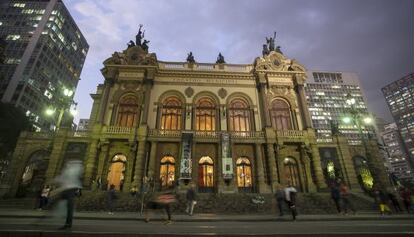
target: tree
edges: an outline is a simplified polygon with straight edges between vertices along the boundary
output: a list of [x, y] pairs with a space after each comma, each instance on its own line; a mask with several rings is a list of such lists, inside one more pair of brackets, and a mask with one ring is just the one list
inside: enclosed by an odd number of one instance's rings
[[33, 128], [32, 123], [29, 118], [25, 116], [24, 112], [20, 109], [11, 104], [4, 103], [0, 103], [0, 159], [4, 159], [9, 153], [13, 152], [20, 134], [21, 132], [26, 130], [31, 131]]

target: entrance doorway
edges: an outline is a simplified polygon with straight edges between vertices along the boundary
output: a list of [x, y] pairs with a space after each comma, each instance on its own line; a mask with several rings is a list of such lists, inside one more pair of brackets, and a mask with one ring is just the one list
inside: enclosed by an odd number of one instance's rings
[[244, 157], [242, 157], [237, 159], [236, 164], [237, 181], [237, 185], [239, 190], [239, 192], [252, 192], [252, 173], [251, 164], [248, 158]]
[[288, 157], [284, 159], [284, 173], [287, 184], [292, 184], [296, 189], [301, 190], [300, 179], [298, 169], [298, 165], [295, 159]]
[[108, 185], [107, 189], [109, 189], [111, 185], [115, 185], [115, 190], [122, 190], [124, 182], [125, 177], [124, 173], [127, 159], [125, 155], [120, 154], [113, 156], [109, 170], [108, 177], [107, 176]]
[[214, 192], [214, 164], [212, 159], [208, 156], [204, 156], [199, 160], [198, 173], [198, 180], [199, 192]]
[[165, 189], [174, 187], [175, 175], [175, 161], [174, 157], [170, 156], [165, 156], [161, 159], [160, 170], [160, 177], [161, 189]]

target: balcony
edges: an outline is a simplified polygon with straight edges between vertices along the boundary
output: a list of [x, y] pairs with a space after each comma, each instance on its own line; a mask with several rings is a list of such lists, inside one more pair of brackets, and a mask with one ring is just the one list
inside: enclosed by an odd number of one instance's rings
[[284, 141], [296, 142], [300, 142], [304, 140], [307, 134], [307, 132], [302, 130], [277, 130], [276, 133], [278, 139]]
[[113, 126], [105, 126], [103, 129], [102, 133], [107, 134], [112, 134], [116, 135], [121, 134], [133, 134], [134, 131], [132, 130], [135, 128], [131, 127], [127, 127]]
[[[148, 133], [149, 139], [153, 138], [162, 139], [174, 140], [181, 139], [182, 133], [192, 133], [195, 139], [199, 141], [219, 141], [222, 131], [206, 131], [184, 130], [167, 130], [149, 129]], [[229, 132], [231, 138], [238, 142], [249, 141], [259, 139], [264, 139], [264, 132], [260, 131], [247, 131], [245, 132]]]

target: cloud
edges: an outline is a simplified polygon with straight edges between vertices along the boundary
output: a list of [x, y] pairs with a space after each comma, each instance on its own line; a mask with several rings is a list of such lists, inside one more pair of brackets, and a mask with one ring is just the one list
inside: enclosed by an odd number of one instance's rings
[[103, 79], [99, 70], [102, 66], [102, 62], [114, 52], [123, 50], [130, 39], [134, 39], [139, 24], [144, 24], [146, 37], [150, 40], [150, 51], [156, 52], [159, 60], [168, 61], [184, 61], [188, 52], [192, 50], [198, 62], [214, 62], [220, 51], [228, 63], [252, 63], [255, 57], [259, 56], [266, 36], [273, 36], [273, 31], [277, 31], [277, 44], [282, 46], [282, 50], [289, 58], [295, 58], [309, 69], [357, 72], [367, 95], [369, 108], [381, 116], [390, 119], [390, 115], [384, 103], [380, 88], [385, 85], [413, 71], [414, 62], [411, 58], [414, 53], [414, 27], [412, 27], [412, 12], [414, 8], [414, 1], [406, 0], [393, 1], [381, 0], [350, 0], [346, 1], [332, 0], [251, 1], [245, 0], [237, 1], [233, 0], [223, 1], [218, 0], [202, 1], [179, 0], [171, 1], [166, 0], [152, 1], [130, 0], [90, 0], [86, 1], [75, 0], [65, 2], [76, 22], [90, 44], [90, 49], [76, 96], [81, 103], [81, 117], [88, 117], [92, 101], [88, 96]]

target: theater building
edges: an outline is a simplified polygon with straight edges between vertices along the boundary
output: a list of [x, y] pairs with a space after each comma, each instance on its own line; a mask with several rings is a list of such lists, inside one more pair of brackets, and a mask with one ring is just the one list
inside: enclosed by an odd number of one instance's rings
[[129, 45], [123, 52], [116, 52], [104, 62], [102, 73], [104, 81], [91, 96], [94, 100], [87, 131], [72, 131], [63, 124], [55, 134], [43, 133], [23, 133], [15, 150], [10, 179], [10, 193], [17, 193], [34, 189], [57, 175], [67, 159], [83, 159], [85, 168], [83, 180], [85, 188], [90, 188], [93, 182], [100, 180], [105, 187], [113, 183], [118, 190], [127, 192], [134, 186], [140, 187], [144, 181], [151, 183], [157, 191], [178, 185], [180, 190], [191, 182], [196, 184], [199, 192], [230, 193], [252, 192], [261, 193], [272, 193], [281, 184], [291, 183], [302, 192], [314, 192], [326, 190], [329, 180], [341, 178], [355, 191], [363, 190], [364, 182], [373, 182], [361, 180], [361, 169], [369, 170], [374, 166], [379, 181], [386, 179], [376, 145], [369, 147], [370, 159], [366, 158], [366, 151], [360, 147], [348, 145], [347, 140], [339, 135], [333, 142], [318, 144], [308, 111], [304, 89], [306, 78], [305, 67], [293, 59], [289, 59], [278, 50], [272, 50], [255, 59], [253, 64], [227, 64], [221, 54], [216, 63], [200, 63], [191, 58], [184, 62], [165, 62], [157, 59], [156, 53], [148, 53], [147, 48], [138, 45]]

